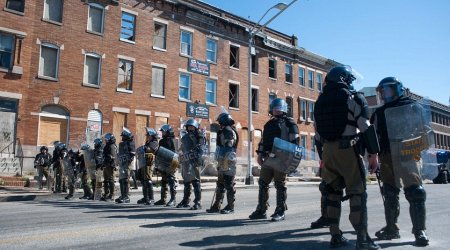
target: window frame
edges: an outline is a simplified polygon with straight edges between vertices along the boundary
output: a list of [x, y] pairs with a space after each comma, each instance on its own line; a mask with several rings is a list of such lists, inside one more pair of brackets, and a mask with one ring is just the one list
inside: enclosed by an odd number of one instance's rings
[[318, 72], [316, 72], [316, 77], [317, 89], [321, 92], [323, 88], [323, 74]]
[[308, 86], [310, 89], [314, 89], [314, 71], [310, 69], [308, 69]]
[[[230, 55], [229, 67], [235, 69], [239, 69], [240, 65], [240, 59], [239, 61], [240, 53], [240, 46], [236, 46], [235, 44], [230, 44], [230, 52], [229, 57]], [[234, 58], [234, 63], [232, 63], [232, 59]]]
[[[136, 31], [137, 15], [134, 14], [127, 11], [124, 11], [122, 8], [121, 13], [121, 21], [120, 38], [119, 36], [120, 41], [122, 41], [134, 44], [136, 41]], [[127, 27], [123, 26], [124, 19], [124, 15], [128, 15], [133, 17], [134, 18], [132, 24], [133, 25], [132, 36], [130, 36], [134, 39], [130, 39], [124, 38], [122, 37], [124, 28], [126, 28]]]
[[[64, 0], [58, 0], [61, 4], [60, 15], [61, 13], [61, 20], [59, 21], [54, 20], [50, 19], [50, 15], [49, 13], [49, 18], [45, 17], [46, 9], [46, 4], [48, 0], [44, 0], [44, 6], [43, 11], [42, 20], [52, 23], [60, 25], [62, 25], [63, 21], [64, 5]], [[49, 12], [50, 14], [50, 11]]]
[[298, 71], [299, 75], [298, 79], [299, 77], [299, 84], [301, 87], [305, 87], [305, 69], [304, 67], [300, 67], [299, 65], [299, 69]]
[[14, 2], [18, 2], [20, 1], [22, 5], [22, 10], [18, 10], [11, 8], [8, 7], [8, 3], [12, 0], [7, 0], [5, 4], [5, 10], [15, 13], [20, 14], [24, 14], [25, 8], [25, 0], [22, 0], [16, 1]]
[[[239, 109], [239, 103], [240, 105], [239, 98], [240, 94], [239, 93], [239, 88], [240, 84], [232, 83], [234, 82], [229, 82], [228, 89], [229, 90], [228, 103], [229, 108]], [[236, 90], [236, 95], [235, 93], [234, 97], [231, 97], [232, 93], [232, 91], [231, 86], [235, 86]], [[231, 103], [234, 99], [236, 101], [232, 102], [237, 104], [233, 106], [231, 106]]]
[[[277, 60], [275, 58], [271, 58], [271, 57], [267, 60], [269, 60], [268, 67], [268, 72], [269, 78], [273, 79], [277, 79]], [[271, 67], [271, 62], [273, 62], [273, 67]], [[271, 72], [273, 72], [273, 76], [271, 76]]]
[[[167, 47], [167, 33], [168, 27], [167, 23], [165, 23], [154, 20], [154, 26], [153, 24], [154, 32], [153, 30], [152, 48], [155, 49], [165, 51], [166, 51]], [[160, 37], [156, 31], [156, 25], [158, 25], [164, 28], [164, 35]], [[162, 37], [163, 41], [163, 47], [160, 47], [156, 46], [155, 39], [155, 38], [159, 38]]]
[[258, 53], [254, 53], [256, 54], [252, 54], [251, 57], [252, 67], [251, 72], [254, 74], [259, 74], [259, 72]]
[[11, 37], [11, 51], [9, 52], [5, 51], [1, 51], [1, 53], [6, 53], [10, 54], [10, 61], [8, 67], [1, 67], [0, 65], [0, 69], [6, 70], [10, 70], [12, 69], [14, 65], [15, 47], [16, 36], [13, 34], [8, 33], [0, 32], [0, 38], [1, 40], [1, 36], [6, 36]]
[[[270, 105], [273, 100], [277, 98], [277, 94], [274, 92], [269, 92], [268, 99], [268, 109], [270, 112]], [[272, 97], [274, 98], [271, 98]]]
[[[191, 101], [191, 93], [192, 79], [192, 75], [187, 73], [183, 73], [183, 72], [179, 74], [179, 92], [178, 96], [179, 100], [184, 101]], [[187, 76], [188, 81], [188, 85], [187, 87], [183, 86], [181, 86], [182, 81], [181, 83], [182, 76]], [[188, 98], [185, 98], [180, 95], [181, 93], [181, 89], [183, 88], [187, 88], [188, 92]]]
[[292, 118], [293, 116], [294, 111], [293, 102], [293, 98], [289, 96], [286, 97], [287, 109], [287, 116]]
[[[259, 88], [253, 87], [251, 88], [252, 94], [251, 92], [252, 100], [251, 105], [252, 103], [251, 110], [253, 112], [259, 112]], [[254, 94], [256, 91], [256, 97]]]
[[[116, 91], [118, 92], [133, 93], [133, 89], [134, 67], [134, 61], [129, 60], [121, 58], [119, 58], [118, 71], [116, 87]], [[119, 67], [121, 61], [128, 62], [129, 62], [131, 66], [130, 83], [130, 89], [124, 88], [119, 87], [119, 79], [120, 74]], [[126, 73], [128, 70], [128, 68], [125, 68], [124, 72]], [[124, 74], [126, 80], [126, 78], [127, 74]], [[125, 65], [127, 65], [126, 62]], [[128, 87], [128, 84], [127, 85]]]
[[[105, 7], [99, 4], [95, 3], [89, 3], [88, 9], [87, 24], [86, 30], [91, 33], [98, 34], [104, 34], [104, 29], [105, 11]], [[101, 25], [100, 32], [94, 30], [90, 30], [89, 28], [89, 24], [91, 9], [93, 8], [99, 10], [101, 10]], [[92, 23], [91, 26], [92, 28]]]
[[[211, 104], [216, 105], [217, 103], [217, 80], [208, 78], [205, 83], [206, 84], [205, 89], [205, 103], [207, 104]], [[213, 90], [209, 90], [208, 87], [208, 82], [213, 82], [214, 84], [214, 88]], [[213, 102], [210, 102], [208, 99], [208, 93], [210, 93], [212, 94], [214, 99]]]
[[[60, 47], [54, 44], [48, 43], [41, 43], [40, 46], [39, 62], [38, 71], [38, 77], [42, 79], [52, 80], [57, 81], [59, 80], [59, 71], [60, 51]], [[45, 47], [56, 50], [56, 58], [55, 73], [55, 77], [50, 76], [46, 76], [40, 73], [45, 69], [41, 68], [42, 48], [43, 47]]]
[[[83, 81], [83, 85], [86, 86], [95, 87], [100, 88], [101, 84], [101, 73], [102, 57], [101, 55], [94, 53], [86, 53], [85, 55], [84, 62]], [[86, 65], [87, 57], [97, 58], [98, 59], [97, 80], [97, 84], [90, 83], [87, 81], [86, 80]], [[89, 76], [87, 76], [87, 79], [89, 79]]]
[[[217, 61], [217, 57], [218, 45], [218, 40], [213, 38], [207, 38], [206, 45], [206, 58], [208, 62], [215, 63], [216, 65]], [[214, 51], [211, 51], [208, 46], [209, 42], [213, 42], [215, 45]], [[214, 56], [213, 60], [210, 59], [208, 55], [208, 52], [213, 54]]]
[[314, 122], [314, 109], [315, 103], [313, 102], [308, 102], [308, 122]]
[[300, 112], [300, 121], [306, 121], [307, 119], [307, 101], [301, 99], [300, 102], [301, 111]]
[[290, 63], [286, 63], [285, 66], [285, 81], [288, 83], [292, 83], [293, 81], [293, 77], [292, 64]]
[[[186, 30], [182, 30], [184, 29], [180, 30], [180, 55], [190, 57], [192, 57], [193, 38], [193, 32]], [[183, 33], [188, 34], [189, 34], [189, 43], [187, 43], [183, 42]], [[187, 44], [188, 48], [187, 54], [183, 52], [183, 44]]]
[[[150, 90], [151, 94], [149, 94], [153, 97], [156, 97], [165, 98], [165, 88], [166, 72], [166, 68], [161, 66], [155, 65], [151, 65], [152, 71], [152, 85]], [[156, 69], [161, 69], [163, 72], [162, 87], [162, 94], [156, 93], [153, 92], [153, 85], [155, 84], [155, 80], [153, 71], [154, 67]]]

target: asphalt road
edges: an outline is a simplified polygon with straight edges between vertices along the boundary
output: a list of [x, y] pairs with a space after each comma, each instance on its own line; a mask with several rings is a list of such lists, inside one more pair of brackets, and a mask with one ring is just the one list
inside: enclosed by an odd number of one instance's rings
[[[121, 205], [96, 201], [62, 200], [51, 197], [47, 200], [19, 202], [0, 202], [0, 249], [117, 249], [121, 248], [142, 249], [314, 249], [327, 249], [330, 237], [327, 229], [309, 229], [310, 223], [319, 217], [319, 201], [320, 195], [317, 184], [295, 184], [288, 185], [288, 209], [285, 221], [274, 223], [267, 220], [252, 221], [247, 219], [249, 214], [256, 208], [257, 188], [254, 186], [238, 189], [237, 196], [236, 212], [232, 215], [207, 214], [204, 209], [210, 206], [213, 191], [203, 191], [203, 210], [198, 211], [160, 207], [148, 207], [134, 204], [140, 197], [132, 196], [132, 204]], [[424, 186], [428, 192], [427, 209], [428, 218], [427, 222], [430, 245], [424, 249], [448, 249], [450, 230], [450, 202], [449, 193], [450, 185], [437, 185], [429, 184]], [[402, 239], [390, 241], [377, 241], [384, 249], [413, 249], [414, 236], [410, 233], [412, 227], [408, 211], [408, 204], [402, 194], [401, 199], [401, 212], [399, 220]], [[378, 185], [369, 185], [369, 231], [371, 236], [384, 225], [384, 214]], [[354, 249], [356, 237], [348, 220], [348, 202], [344, 202], [343, 207], [341, 227], [350, 242], [348, 246], [340, 249]], [[272, 187], [268, 216], [275, 210], [275, 191]], [[181, 200], [182, 192], [178, 192], [177, 199]]]

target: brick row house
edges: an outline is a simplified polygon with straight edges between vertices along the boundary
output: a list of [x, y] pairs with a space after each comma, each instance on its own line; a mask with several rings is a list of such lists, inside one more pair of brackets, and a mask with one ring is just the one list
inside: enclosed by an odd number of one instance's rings
[[300, 129], [302, 145], [308, 150], [307, 160], [316, 160], [313, 122], [314, 103], [321, 90], [326, 72], [338, 63], [308, 51], [298, 45], [297, 38], [269, 28], [255, 35], [254, 46], [250, 53], [248, 48], [249, 32], [255, 23], [200, 1], [190, 0], [123, 0], [119, 1], [39, 0], [35, 1], [0, 0], [0, 119], [1, 127], [0, 150], [4, 153], [18, 151], [16, 145], [20, 142], [25, 160], [24, 168], [32, 168], [31, 159], [41, 145], [49, 145], [57, 139], [74, 148], [85, 142], [91, 143], [95, 138], [112, 131], [118, 139], [123, 126], [127, 127], [135, 133], [138, 146], [144, 142], [144, 127], [160, 128], [162, 124], [167, 123], [174, 127], [178, 138], [187, 116], [187, 105], [198, 104], [207, 108], [209, 116], [198, 120], [208, 136], [210, 148], [214, 147], [214, 123], [221, 106], [225, 107], [236, 121], [241, 141], [238, 153], [242, 158], [246, 158], [248, 130], [248, 55], [251, 55], [251, 97], [253, 149], [259, 141], [264, 123], [268, 120], [268, 107], [271, 100], [277, 97], [285, 99], [289, 106], [288, 114], [297, 121]]

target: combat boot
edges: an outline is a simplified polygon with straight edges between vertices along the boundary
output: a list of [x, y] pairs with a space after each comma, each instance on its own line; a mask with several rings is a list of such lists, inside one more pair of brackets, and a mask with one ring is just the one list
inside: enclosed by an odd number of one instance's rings
[[224, 195], [224, 193], [218, 188], [216, 188], [216, 193], [215, 191], [216, 198], [212, 206], [208, 209], [206, 209], [206, 212], [209, 213], [218, 213], [220, 212], [220, 208], [223, 201]]
[[120, 201], [120, 203], [130, 203], [129, 192], [129, 182], [126, 178], [123, 182], [123, 197]]
[[227, 206], [225, 206], [225, 208], [220, 211], [222, 215], [223, 214], [227, 214], [234, 213], [235, 196], [235, 192], [234, 185], [233, 186], [230, 190], [230, 187], [227, 191]]
[[330, 248], [338, 248], [348, 244], [348, 239], [344, 237], [342, 231], [339, 232], [341, 233], [332, 235], [332, 237], [330, 243]]
[[415, 232], [414, 231], [415, 241], [415, 245], [418, 246], [427, 246], [429, 244], [429, 240], [427, 235], [426, 234], [425, 230], [419, 230]]
[[74, 187], [69, 187], [69, 193], [65, 198], [66, 200], [70, 200], [73, 199], [74, 189]]
[[263, 209], [259, 204], [256, 209], [249, 217], [249, 219], [253, 220], [260, 219], [265, 219], [267, 218], [266, 209]]
[[282, 183], [277, 181], [275, 184], [276, 190], [277, 206], [273, 215], [270, 216], [272, 217], [271, 221], [277, 222], [285, 219], [285, 210], [287, 210], [286, 199], [287, 198], [286, 187], [282, 185]]
[[168, 180], [170, 191], [170, 199], [166, 206], [171, 207], [175, 206], [176, 204], [176, 195], [177, 191], [176, 190], [177, 186], [175, 178], [176, 177], [170, 176], [169, 175]]
[[194, 200], [194, 205], [189, 209], [192, 210], [198, 210], [202, 208], [201, 203], [201, 185], [200, 181], [193, 181], [192, 185], [193, 185], [195, 199]]
[[356, 250], [375, 250], [380, 249], [380, 246], [378, 245], [374, 242], [373, 241], [367, 233], [361, 234], [362, 233], [357, 233], [357, 235]]
[[375, 236], [380, 240], [387, 240], [398, 239], [401, 237], [399, 233], [399, 229], [398, 229], [394, 227], [385, 226], [380, 230], [375, 233]]
[[191, 188], [190, 184], [185, 184], [184, 187], [184, 193], [182, 201], [175, 207], [178, 208], [189, 208], [190, 198], [189, 198], [191, 194]]
[[331, 226], [330, 225], [329, 222], [327, 218], [323, 216], [322, 215], [319, 219], [311, 223], [311, 227], [309, 228], [314, 229], [320, 228], [327, 227]]
[[122, 203], [122, 201], [124, 197], [124, 185], [123, 181], [125, 180], [120, 179], [119, 182], [120, 191], [121, 195], [117, 198], [115, 200], [116, 203]]
[[161, 199], [154, 203], [154, 205], [166, 205], [167, 193], [167, 183], [162, 183], [161, 186]]
[[226, 206], [221, 210], [220, 211], [221, 214], [227, 214], [234, 213], [234, 205], [227, 204], [227, 206]]
[[152, 205], [150, 206], [154, 205], [155, 201], [154, 203], [154, 195], [153, 184], [151, 180], [147, 180], [147, 186], [148, 202], [144, 202], [144, 205]]
[[413, 226], [412, 232], [415, 237], [415, 246], [426, 246], [429, 244], [429, 240], [425, 232], [426, 226], [426, 209], [425, 205], [426, 197], [426, 193], [425, 189], [421, 186], [413, 186], [406, 189], [405, 188], [405, 192], [406, 198], [410, 204], [409, 211]]
[[274, 213], [274, 214], [271, 215], [272, 219], [270, 220], [275, 222], [283, 220], [285, 219], [285, 215], [284, 211], [285, 212], [284, 208], [280, 207], [277, 207]]

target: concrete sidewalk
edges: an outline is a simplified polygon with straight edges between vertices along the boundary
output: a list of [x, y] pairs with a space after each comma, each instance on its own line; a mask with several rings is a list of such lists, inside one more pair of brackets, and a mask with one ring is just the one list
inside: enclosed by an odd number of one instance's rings
[[[55, 194], [45, 189], [41, 190], [33, 187], [16, 187], [0, 186], [0, 202], [23, 201], [58, 199], [63, 199], [68, 193], [63, 193]], [[309, 178], [303, 177], [287, 177], [287, 185], [318, 185], [321, 179], [317, 177], [307, 177]], [[203, 191], [210, 191], [215, 190], [216, 186], [217, 177], [209, 176], [202, 176], [201, 179]], [[258, 188], [258, 177], [254, 177], [254, 185], [246, 185], [245, 182], [246, 176], [236, 176], [236, 189], [247, 188]], [[137, 189], [130, 189], [130, 196], [137, 195], [142, 195], [142, 189], [139, 185]], [[76, 189], [74, 197], [77, 199], [83, 195], [83, 189]], [[155, 185], [154, 192], [155, 190], [155, 196], [159, 200], [160, 190], [159, 185]], [[179, 183], [177, 187], [177, 191], [183, 191], [183, 184]], [[116, 180], [116, 186], [118, 186], [118, 180]]]

